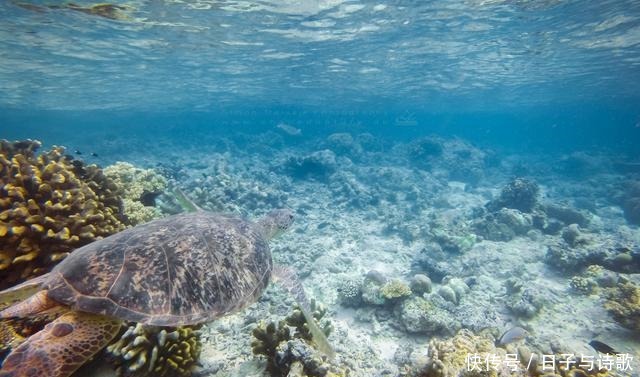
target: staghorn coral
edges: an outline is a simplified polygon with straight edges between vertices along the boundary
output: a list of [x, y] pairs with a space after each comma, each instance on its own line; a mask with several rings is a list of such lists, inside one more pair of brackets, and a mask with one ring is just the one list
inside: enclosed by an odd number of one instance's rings
[[125, 228], [125, 224], [120, 214], [120, 202], [113, 183], [94, 165], [88, 166], [65, 155], [65, 148], [55, 147], [37, 156], [35, 152], [41, 146], [41, 142], [29, 140], [17, 142], [1, 140], [0, 148], [0, 289], [47, 272], [74, 249], [117, 232]]
[[165, 377], [178, 376], [190, 376], [199, 358], [201, 350], [200, 333], [195, 326], [171, 327], [165, 327], [145, 326], [139, 323], [129, 323], [122, 334], [105, 349], [106, 357], [115, 368], [118, 376], [134, 377], [151, 376]]
[[116, 164], [109, 166], [104, 169], [104, 174], [114, 182], [118, 189], [118, 194], [123, 198], [124, 214], [132, 225], [136, 225], [142, 223], [161, 217], [161, 211], [154, 207], [154, 198], [163, 192], [167, 188], [167, 183], [165, 178], [152, 169], [140, 169], [129, 163], [125, 162], [117, 162]]
[[624, 327], [635, 331], [640, 332], [640, 287], [629, 281], [618, 284], [615, 288], [608, 289], [605, 295], [607, 300], [604, 305], [607, 310], [612, 316], [614, 320]]

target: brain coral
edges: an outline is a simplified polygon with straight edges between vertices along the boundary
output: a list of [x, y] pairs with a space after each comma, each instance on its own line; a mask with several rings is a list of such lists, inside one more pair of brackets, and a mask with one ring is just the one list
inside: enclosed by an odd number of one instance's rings
[[12, 142], [0, 140], [0, 289], [48, 271], [74, 249], [124, 229], [125, 225], [120, 217], [120, 201], [115, 192], [115, 187], [96, 166], [86, 166], [81, 162], [66, 156], [64, 148], [56, 146], [49, 151], [36, 155], [40, 142], [31, 140]]

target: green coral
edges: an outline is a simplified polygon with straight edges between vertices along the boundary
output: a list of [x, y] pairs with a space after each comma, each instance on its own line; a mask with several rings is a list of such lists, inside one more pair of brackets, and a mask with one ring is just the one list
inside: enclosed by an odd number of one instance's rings
[[144, 169], [138, 168], [131, 164], [126, 162], [119, 162], [104, 169], [104, 174], [116, 183], [119, 195], [123, 198], [124, 212], [132, 225], [136, 225], [142, 223], [161, 217], [162, 213], [157, 208], [150, 204], [153, 198], [166, 190], [167, 183], [165, 178], [152, 169]]
[[190, 376], [199, 358], [202, 346], [200, 340], [200, 332], [194, 326], [172, 327], [165, 327], [145, 326], [139, 323], [130, 323], [122, 335], [105, 349], [107, 359], [115, 368], [118, 376], [129, 377], [143, 377], [147, 376], [170, 377]]
[[627, 281], [617, 285], [615, 288], [608, 289], [606, 295], [607, 300], [604, 305], [607, 310], [612, 316], [614, 320], [624, 327], [636, 331], [640, 331], [640, 288], [635, 284], [629, 281]]
[[391, 280], [383, 285], [380, 290], [380, 294], [387, 300], [391, 300], [391, 301], [399, 299], [410, 296], [412, 292], [409, 285], [399, 280]]

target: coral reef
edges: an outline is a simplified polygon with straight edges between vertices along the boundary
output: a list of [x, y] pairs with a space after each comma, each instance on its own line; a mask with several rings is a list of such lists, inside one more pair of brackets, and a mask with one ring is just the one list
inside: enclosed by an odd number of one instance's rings
[[430, 335], [439, 334], [452, 334], [460, 328], [460, 324], [455, 320], [450, 312], [442, 307], [447, 305], [438, 302], [439, 296], [433, 294], [428, 300], [421, 297], [411, 297], [403, 301], [396, 309], [396, 315], [400, 322], [407, 332], [414, 333], [422, 333]]
[[625, 217], [630, 224], [640, 225], [640, 181], [633, 181], [627, 184], [625, 195], [624, 195], [622, 207], [624, 212]]
[[510, 297], [506, 304], [507, 308], [513, 312], [516, 316], [527, 319], [533, 317], [538, 314], [545, 304], [545, 301], [543, 296], [531, 288], [526, 288], [517, 294]]
[[[263, 355], [266, 359], [268, 372], [273, 376], [328, 377], [342, 375], [343, 372], [323, 359], [322, 354], [313, 347], [313, 339], [303, 314], [299, 308], [294, 308], [291, 314], [276, 323], [272, 321], [268, 322], [262, 321], [251, 331], [254, 338], [251, 344], [254, 355]], [[324, 319], [327, 309], [312, 300], [311, 307], [314, 317], [319, 324], [322, 331], [328, 336], [333, 329], [331, 323]]]
[[[185, 191], [191, 200], [203, 208], [215, 212], [236, 213], [244, 215], [250, 213], [254, 216], [265, 213], [274, 208], [280, 208], [286, 205], [288, 194], [267, 184], [271, 176], [256, 176], [256, 172], [236, 171], [229, 169], [228, 163], [222, 155], [217, 155], [212, 163], [203, 168], [199, 178], [195, 178]], [[181, 187], [184, 182], [180, 182]]]
[[410, 282], [410, 287], [412, 292], [417, 295], [422, 295], [426, 293], [430, 293], [432, 289], [432, 284], [431, 280], [427, 275], [423, 274], [415, 274], [412, 278]]
[[152, 169], [144, 169], [138, 168], [131, 164], [126, 162], [117, 162], [116, 164], [109, 166], [104, 169], [104, 174], [114, 182], [118, 188], [118, 194], [123, 198], [124, 214], [132, 225], [136, 225], [142, 223], [161, 217], [161, 211], [155, 207], [155, 197], [161, 194], [167, 188], [167, 183], [165, 178]]
[[608, 289], [605, 295], [606, 301], [604, 305], [607, 310], [614, 320], [624, 327], [640, 333], [640, 287], [629, 281], [625, 281], [618, 284], [616, 287]]
[[104, 351], [107, 359], [115, 368], [118, 376], [133, 377], [151, 376], [168, 377], [190, 376], [198, 361], [201, 351], [200, 334], [196, 327], [189, 326], [179, 327], [161, 327], [145, 326], [141, 324], [131, 323], [124, 327], [125, 331], [111, 344]]
[[108, 179], [97, 166], [88, 166], [66, 155], [63, 147], [55, 147], [37, 156], [35, 152], [41, 146], [41, 142], [28, 140], [14, 143], [2, 140], [0, 144], [0, 251], [0, 289], [46, 272], [74, 249], [124, 229], [126, 221], [120, 216], [121, 205], [115, 184]]
[[362, 302], [362, 289], [363, 283], [362, 279], [347, 278], [340, 281], [337, 289], [338, 293], [338, 299], [343, 306], [352, 307], [359, 307]]
[[414, 141], [409, 147], [409, 155], [411, 159], [415, 161], [420, 163], [425, 164], [429, 163], [429, 160], [438, 158], [442, 156], [444, 149], [443, 145], [441, 141], [434, 138], [427, 137]]
[[525, 213], [531, 213], [538, 203], [538, 198], [540, 189], [536, 182], [525, 178], [515, 178], [503, 188], [499, 197], [487, 204], [487, 208], [491, 211], [496, 211], [502, 208], [506, 208], [515, 209]]
[[524, 213], [516, 209], [506, 208], [502, 208], [492, 212], [488, 213], [482, 218], [475, 221], [473, 225], [477, 233], [488, 240], [497, 241], [508, 241], [514, 238], [525, 234], [532, 229], [533, 223], [531, 214]]
[[359, 142], [353, 138], [351, 134], [347, 133], [335, 133], [327, 136], [327, 142], [329, 149], [330, 149], [337, 154], [348, 155], [351, 157], [355, 157], [359, 155], [363, 152], [363, 149]]
[[556, 219], [562, 222], [567, 225], [573, 224], [577, 224], [581, 227], [587, 227], [589, 224], [591, 216], [583, 210], [577, 210], [568, 206], [554, 203], [548, 203], [543, 205], [543, 211], [548, 217]]
[[[483, 332], [477, 335], [466, 329], [461, 329], [453, 338], [445, 340], [433, 339], [429, 342], [427, 358], [420, 361], [419, 365], [414, 366], [416, 370], [411, 374], [416, 377], [474, 377], [487, 376], [510, 375], [504, 366], [499, 365], [506, 370], [498, 371], [491, 368], [486, 368], [483, 364], [481, 368], [469, 368], [468, 359], [469, 355], [477, 356], [480, 360], [484, 360], [488, 357], [493, 355], [502, 361], [505, 354], [504, 350], [495, 347], [493, 337], [487, 332]], [[507, 372], [504, 374], [499, 372]]]
[[386, 300], [390, 301], [394, 301], [400, 299], [410, 296], [412, 292], [410, 287], [405, 283], [399, 280], [393, 280], [389, 281], [383, 285], [380, 289], [380, 293], [382, 297]]
[[563, 229], [562, 234], [561, 233], [563, 239], [569, 246], [573, 247], [584, 246], [590, 242], [590, 238], [582, 232], [578, 224], [571, 224]]
[[307, 179], [311, 178], [318, 179], [325, 179], [336, 171], [338, 166], [335, 153], [329, 150], [325, 149], [301, 157], [299, 156], [290, 156], [283, 165], [284, 170], [290, 175], [295, 178], [302, 179]]
[[571, 289], [580, 294], [589, 295], [595, 292], [597, 288], [598, 284], [594, 280], [587, 277], [581, 276], [573, 276], [569, 282]]

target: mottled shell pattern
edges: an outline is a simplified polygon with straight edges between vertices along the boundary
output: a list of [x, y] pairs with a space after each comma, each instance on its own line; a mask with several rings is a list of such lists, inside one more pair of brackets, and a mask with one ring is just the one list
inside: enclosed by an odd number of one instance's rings
[[43, 288], [47, 289], [49, 297], [76, 310], [111, 316], [126, 320], [161, 326], [177, 326], [206, 322], [254, 303], [269, 282], [272, 268], [271, 254], [262, 228], [244, 219], [201, 211], [171, 216], [132, 228], [77, 249], [52, 271]]

